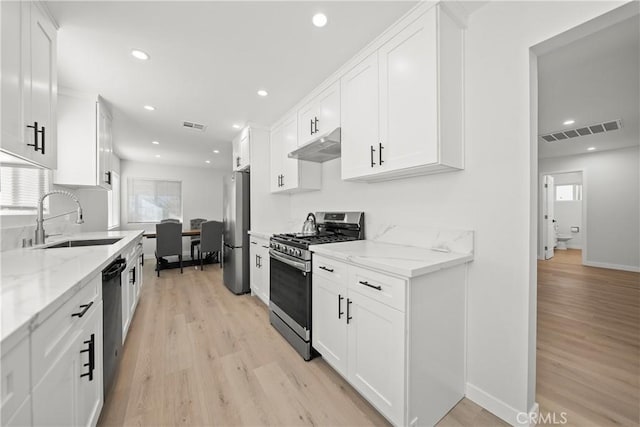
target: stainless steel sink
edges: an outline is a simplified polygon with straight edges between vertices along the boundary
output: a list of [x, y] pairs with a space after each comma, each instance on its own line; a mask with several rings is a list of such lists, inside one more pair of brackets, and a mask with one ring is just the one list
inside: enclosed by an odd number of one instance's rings
[[70, 240], [59, 242], [42, 248], [44, 249], [61, 248], [77, 247], [90, 246], [111, 245], [123, 239], [121, 238], [110, 238], [108, 239], [101, 239], [79, 240]]

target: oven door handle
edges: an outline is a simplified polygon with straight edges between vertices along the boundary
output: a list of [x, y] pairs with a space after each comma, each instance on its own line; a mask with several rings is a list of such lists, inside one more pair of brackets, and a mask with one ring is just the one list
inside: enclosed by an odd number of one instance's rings
[[309, 272], [308, 266], [306, 262], [302, 261], [295, 260], [285, 256], [270, 248], [269, 252], [270, 256], [275, 259], [299, 270], [305, 272]]

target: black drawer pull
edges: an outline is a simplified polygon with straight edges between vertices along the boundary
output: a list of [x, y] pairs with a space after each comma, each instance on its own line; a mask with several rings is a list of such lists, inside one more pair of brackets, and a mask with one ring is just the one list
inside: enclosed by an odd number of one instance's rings
[[93, 372], [95, 368], [95, 335], [91, 334], [90, 340], [84, 342], [84, 344], [88, 344], [88, 348], [79, 351], [82, 353], [89, 352], [89, 362], [82, 365], [89, 368], [88, 372], [84, 373], [80, 375], [81, 378], [87, 376], [90, 382], [93, 380]]
[[353, 319], [352, 318], [350, 315], [350, 306], [352, 303], [352, 302], [348, 297], [347, 299], [347, 313], [346, 323], [349, 324], [349, 321]]
[[341, 319], [341, 317], [344, 313], [341, 308], [341, 302], [344, 298], [343, 296], [339, 294], [338, 297], [338, 319]]
[[334, 269], [331, 269], [324, 266], [319, 266], [319, 269], [321, 269], [331, 273], [334, 272]]
[[382, 151], [384, 148], [385, 147], [381, 144], [383, 143], [379, 143], [379, 165], [382, 165], [384, 162], [382, 158]]
[[378, 285], [373, 285], [366, 281], [359, 281], [359, 283], [368, 287], [378, 290], [382, 290], [382, 287]]
[[377, 164], [374, 161], [374, 152], [376, 151], [373, 146], [370, 146], [370, 160], [371, 166], [372, 168]]
[[77, 313], [74, 313], [70, 316], [75, 317], [83, 317], [91, 306], [93, 305], [93, 301], [88, 304], [79, 305], [81, 306], [79, 307], [83, 309], [82, 311]]

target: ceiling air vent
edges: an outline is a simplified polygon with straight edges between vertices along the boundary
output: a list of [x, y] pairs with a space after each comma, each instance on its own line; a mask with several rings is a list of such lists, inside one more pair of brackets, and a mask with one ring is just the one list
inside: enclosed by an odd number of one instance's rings
[[617, 130], [621, 128], [621, 120], [615, 120], [606, 122], [593, 124], [588, 126], [545, 134], [540, 136], [544, 141], [550, 143], [599, 133], [608, 132]]
[[202, 124], [187, 121], [183, 121], [183, 127], [185, 128], [203, 132], [205, 131], [207, 126]]

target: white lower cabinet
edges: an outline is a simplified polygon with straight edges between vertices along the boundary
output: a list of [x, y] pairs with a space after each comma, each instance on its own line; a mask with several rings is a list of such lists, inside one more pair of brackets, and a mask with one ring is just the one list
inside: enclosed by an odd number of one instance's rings
[[122, 273], [121, 280], [122, 308], [122, 336], [124, 344], [139, 299], [142, 280], [142, 243], [138, 242], [129, 253], [126, 258], [128, 262], [126, 268]]
[[73, 425], [92, 426], [96, 425], [103, 402], [102, 357], [102, 321], [101, 276], [98, 275], [69, 301], [40, 324], [32, 334], [32, 412], [34, 425]]
[[1, 370], [1, 377], [0, 424], [3, 426], [10, 426], [31, 425], [31, 411], [29, 391], [30, 379], [29, 354], [30, 352], [28, 337], [24, 337], [18, 344], [9, 348], [3, 344], [2, 349], [2, 355], [0, 360]]
[[373, 271], [330, 258], [313, 254], [312, 318], [312, 345], [333, 368], [394, 425], [435, 425], [464, 395], [464, 294], [465, 266], [442, 270], [415, 278], [402, 278]]
[[269, 244], [268, 240], [252, 235], [250, 239], [250, 286], [252, 294], [257, 296], [267, 305], [269, 305], [270, 275], [270, 271], [269, 264], [270, 260], [269, 255]]

